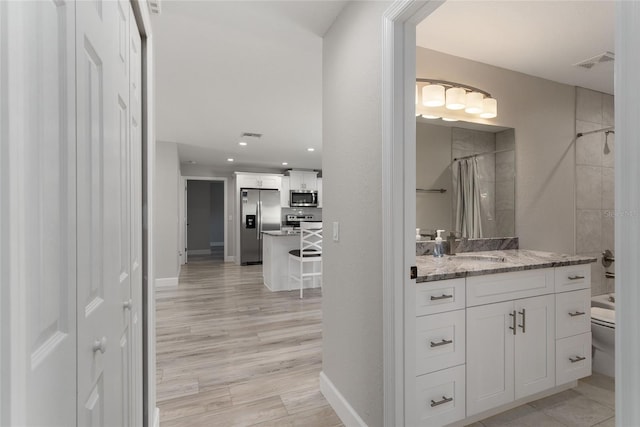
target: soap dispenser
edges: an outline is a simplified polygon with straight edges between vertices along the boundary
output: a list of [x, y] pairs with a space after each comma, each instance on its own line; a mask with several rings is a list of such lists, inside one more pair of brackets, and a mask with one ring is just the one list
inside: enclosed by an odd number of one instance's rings
[[433, 253], [434, 257], [443, 257], [444, 253], [443, 243], [443, 240], [440, 234], [445, 232], [445, 230], [436, 230], [437, 236], [435, 240], [435, 244], [434, 251]]

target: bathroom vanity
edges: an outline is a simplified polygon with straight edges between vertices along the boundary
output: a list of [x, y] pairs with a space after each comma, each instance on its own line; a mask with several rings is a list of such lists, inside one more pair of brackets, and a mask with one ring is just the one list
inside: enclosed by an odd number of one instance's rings
[[406, 371], [406, 425], [421, 426], [466, 425], [516, 406], [574, 386], [577, 379], [591, 375], [590, 265], [596, 258], [522, 250], [506, 250], [466, 253], [440, 258], [417, 256], [418, 275], [414, 292], [407, 292], [405, 337]]

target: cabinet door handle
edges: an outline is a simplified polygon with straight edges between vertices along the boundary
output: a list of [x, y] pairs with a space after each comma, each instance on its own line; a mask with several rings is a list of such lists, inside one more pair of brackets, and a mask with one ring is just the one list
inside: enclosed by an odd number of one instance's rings
[[584, 315], [587, 313], [583, 312], [577, 311], [574, 313], [569, 312], [569, 316], [573, 317], [578, 316]]
[[575, 363], [586, 359], [586, 357], [578, 356], [577, 356], [574, 358], [569, 357], [569, 359], [571, 363]]
[[523, 308], [521, 312], [517, 312], [522, 315], [522, 324], [518, 326], [521, 327], [523, 333], [526, 333], [526, 310]]
[[430, 298], [432, 301], [437, 300], [441, 300], [446, 299], [453, 298], [453, 295], [447, 295], [443, 294], [442, 296], [431, 296]]
[[512, 317], [512, 326], [508, 327], [513, 331], [513, 335], [516, 335], [516, 322], [517, 324], [516, 317], [516, 310], [512, 310], [514, 311], [508, 315]]
[[568, 279], [571, 280], [578, 280], [586, 278], [584, 277], [586, 276], [574, 275], [573, 276], [569, 276]]
[[435, 343], [432, 341], [430, 343], [430, 347], [437, 347], [453, 343], [453, 340], [449, 340], [443, 339], [439, 342]]
[[442, 400], [438, 401], [431, 400], [431, 407], [435, 407], [449, 402], [453, 401], [453, 398], [448, 398], [444, 396], [442, 396]]

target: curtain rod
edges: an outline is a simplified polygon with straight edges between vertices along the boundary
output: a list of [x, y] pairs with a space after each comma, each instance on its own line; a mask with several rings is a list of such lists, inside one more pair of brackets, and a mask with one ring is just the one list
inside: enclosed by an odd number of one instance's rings
[[442, 188], [438, 189], [425, 189], [417, 188], [416, 190], [417, 192], [436, 193], [444, 193], [448, 190]]
[[615, 128], [613, 127], [606, 127], [608, 128], [604, 128], [596, 130], [585, 132], [578, 133], [576, 134], [576, 138], [595, 133], [603, 132], [607, 133], [610, 132], [615, 133]]
[[489, 152], [480, 153], [466, 156], [453, 159], [453, 162], [470, 158], [487, 155], [492, 154], [502, 153], [505, 152], [514, 151], [514, 149], [508, 149], [504, 150], [501, 150]]

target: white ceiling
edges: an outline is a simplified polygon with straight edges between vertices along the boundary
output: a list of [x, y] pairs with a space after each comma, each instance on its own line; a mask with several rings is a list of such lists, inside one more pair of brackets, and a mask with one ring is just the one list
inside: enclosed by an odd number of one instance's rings
[[[181, 162], [192, 161], [227, 171], [262, 168], [321, 169], [322, 119], [322, 37], [345, 5], [347, 0], [233, 1], [206, 1], [162, 0], [162, 14], [153, 16], [156, 83], [156, 135], [158, 140], [177, 142]], [[522, 1], [448, 0], [417, 27], [417, 45], [450, 54], [568, 84], [613, 94], [613, 63], [595, 65], [591, 70], [574, 67], [575, 63], [614, 49], [614, 8], [612, 0], [592, 1]], [[264, 133], [259, 140], [247, 139], [248, 147], [238, 146], [242, 132]]]
[[566, 84], [574, 85], [613, 94], [613, 61], [599, 64], [588, 70], [572, 65], [608, 51], [614, 52], [614, 0], [590, 1], [565, 0], [561, 1], [522, 1], [448, 0], [417, 26], [417, 45], [438, 51]]
[[[245, 167], [320, 169], [322, 136], [322, 37], [347, 2], [342, 1], [178, 1], [164, 0], [162, 4], [162, 13], [152, 17], [155, 57], [156, 97], [156, 136], [158, 140], [179, 143], [178, 152], [182, 162], [191, 161], [225, 170], [241, 170]], [[238, 146], [242, 132], [263, 133], [262, 139], [247, 138], [248, 146]], [[234, 158], [234, 163], [228, 163], [227, 158]]]

